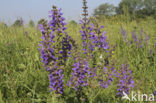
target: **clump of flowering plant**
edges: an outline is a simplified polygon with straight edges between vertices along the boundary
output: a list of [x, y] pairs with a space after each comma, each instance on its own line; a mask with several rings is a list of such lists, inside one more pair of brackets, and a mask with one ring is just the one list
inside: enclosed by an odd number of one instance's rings
[[122, 26], [120, 29], [121, 30], [121, 34], [122, 34], [124, 39], [126, 43], [128, 43], [128, 39], [127, 32]]
[[[83, 0], [83, 5], [84, 3], [83, 9], [84, 13], [83, 14], [84, 18], [81, 21], [81, 37], [83, 43], [82, 46], [83, 53], [82, 54], [78, 51], [76, 50], [78, 49], [76, 46], [73, 50], [73, 46], [75, 46], [75, 41], [67, 34], [66, 29], [66, 23], [64, 22], [65, 18], [61, 16], [64, 14], [62, 12], [61, 14], [61, 9], [57, 9], [56, 6], [53, 6], [53, 10], [50, 11], [50, 16], [49, 16], [51, 19], [49, 23], [45, 22], [39, 26], [42, 33], [42, 40], [40, 46], [41, 46], [40, 50], [41, 52], [42, 64], [43, 62], [45, 68], [49, 73], [49, 79], [50, 81], [49, 86], [51, 89], [51, 91], [53, 91], [57, 94], [62, 94], [62, 95], [66, 94], [64, 91], [66, 84], [74, 90], [77, 96], [78, 101], [81, 101], [85, 95], [85, 101], [87, 101], [87, 98], [84, 91], [84, 87], [101, 87], [105, 89], [109, 87], [108, 86], [112, 84], [114, 77], [112, 76], [115, 76], [119, 78], [118, 91], [117, 95], [118, 94], [119, 96], [123, 90], [127, 93], [128, 93], [130, 87], [133, 87], [133, 80], [130, 69], [129, 71], [127, 65], [123, 65], [121, 70], [117, 76], [116, 71], [114, 64], [110, 66], [109, 58], [111, 57], [112, 53], [105, 57], [104, 54], [108, 52], [109, 52], [109, 47], [107, 40], [106, 32], [101, 30], [105, 27], [103, 26], [99, 26], [99, 24], [94, 20], [92, 21], [87, 18], [88, 14], [87, 11], [86, 0]], [[74, 59], [74, 62], [71, 62], [69, 67], [67, 60], [71, 57], [70, 59]], [[69, 68], [67, 71], [63, 68], [67, 68], [68, 66]], [[97, 83], [96, 86], [91, 85], [94, 83]], [[70, 76], [68, 75], [67, 77], [67, 74], [71, 74]], [[67, 80], [68, 76], [70, 79]], [[70, 51], [74, 51], [74, 53], [72, 52]]]
[[[83, 53], [84, 53], [86, 57], [88, 62], [91, 61], [92, 63], [92, 69], [94, 70], [90, 70], [95, 72], [98, 65], [97, 64], [98, 60], [96, 58], [98, 53], [99, 56], [99, 52], [101, 56], [103, 52], [104, 54], [104, 51], [107, 51], [108, 47], [109, 49], [108, 42], [106, 40], [107, 38], [105, 34], [108, 32], [103, 31], [101, 30], [105, 27], [103, 26], [99, 26], [97, 22], [94, 20], [88, 19], [87, 16], [88, 16], [86, 3], [87, 3], [86, 0], [84, 0], [84, 2], [83, 11], [84, 11], [82, 15], [83, 15], [83, 19], [80, 22], [81, 26], [81, 30], [80, 30], [82, 42], [83, 42], [82, 47]], [[95, 74], [94, 72], [93, 74]]]
[[65, 20], [62, 16], [61, 9], [59, 10], [55, 7], [57, 6], [53, 6], [53, 10], [51, 12], [50, 10], [50, 15], [51, 21], [47, 24], [46, 22], [42, 24], [39, 25], [40, 29], [42, 33], [42, 40], [40, 45], [41, 47], [40, 52], [41, 50], [41, 55], [42, 61], [44, 64], [44, 66], [49, 73], [50, 85], [51, 91], [55, 91], [55, 93], [59, 94], [63, 94], [63, 89], [64, 85], [63, 80], [64, 75], [63, 72], [63, 68], [61, 68], [65, 65], [69, 55], [72, 48], [72, 45], [70, 41], [71, 39], [70, 35], [69, 37], [66, 31], [65, 33], [66, 27], [65, 28], [66, 23], [63, 21]]
[[126, 44], [130, 45], [128, 44], [136, 43], [134, 44], [138, 47], [136, 48], [141, 48], [146, 45], [148, 45], [148, 43], [147, 43], [150, 39], [150, 38], [143, 30], [142, 28], [139, 35], [138, 35], [136, 31], [131, 32], [131, 35], [133, 40], [131, 41], [128, 40], [127, 32], [122, 26], [121, 28], [121, 33], [123, 36], [124, 40], [126, 43]]
[[117, 95], [118, 95], [122, 96], [124, 91], [125, 93], [129, 94], [130, 89], [133, 88], [134, 88], [134, 82], [132, 74], [132, 72], [129, 68], [128, 70], [128, 65], [124, 64], [122, 64], [121, 69], [118, 73], [117, 78], [118, 76], [119, 81], [118, 84]]
[[73, 67], [74, 66], [74, 68], [72, 68], [72, 70], [74, 72], [71, 73], [72, 75], [69, 82], [69, 86], [74, 86], [72, 87], [76, 90], [78, 90], [78, 88], [81, 88], [87, 86], [88, 86], [88, 73], [89, 69], [88, 62], [86, 61], [82, 61], [84, 62], [81, 61], [74, 63]]
[[99, 79], [99, 83], [100, 87], [104, 88], [108, 88], [109, 84], [110, 86], [113, 80], [113, 76], [114, 76], [116, 71], [114, 67], [112, 67], [109, 71], [107, 67], [104, 67], [103, 72], [102, 73], [104, 74], [100, 76], [105, 78]]

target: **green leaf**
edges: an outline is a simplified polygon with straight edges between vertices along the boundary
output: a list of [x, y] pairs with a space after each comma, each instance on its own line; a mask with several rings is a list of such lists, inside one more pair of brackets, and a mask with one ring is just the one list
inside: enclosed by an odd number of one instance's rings
[[18, 68], [23, 69], [27, 67], [23, 64], [18, 64]]
[[37, 52], [35, 55], [35, 61], [39, 61], [39, 54]]
[[3, 96], [0, 90], [0, 103], [4, 103], [3, 99], [2, 98]]

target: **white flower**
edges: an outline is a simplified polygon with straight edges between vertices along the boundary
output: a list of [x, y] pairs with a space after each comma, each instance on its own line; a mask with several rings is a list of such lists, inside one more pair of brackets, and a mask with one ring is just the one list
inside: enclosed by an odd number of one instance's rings
[[102, 59], [102, 53], [99, 58]]

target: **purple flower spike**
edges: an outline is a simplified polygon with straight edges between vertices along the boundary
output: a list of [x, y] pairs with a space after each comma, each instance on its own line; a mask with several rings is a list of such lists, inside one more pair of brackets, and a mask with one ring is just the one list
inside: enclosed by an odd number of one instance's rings
[[25, 32], [25, 36], [27, 39], [28, 35], [28, 32], [26, 30]]
[[121, 27], [121, 29], [120, 29], [124, 39], [126, 43], [128, 42], [127, 39], [127, 33], [125, 29]]
[[61, 13], [61, 9], [59, 10], [54, 6], [53, 5], [53, 10], [49, 12], [50, 14], [50, 16], [49, 16], [51, 19], [48, 24], [46, 23], [39, 25], [39, 27], [42, 33], [42, 39], [41, 44], [38, 44], [42, 47], [39, 49], [41, 53], [42, 62], [44, 65], [45, 69], [49, 72], [49, 76], [50, 82], [49, 86], [51, 89], [51, 91], [53, 91], [58, 94], [63, 94], [64, 82], [63, 80], [64, 76], [62, 66], [64, 66], [71, 52], [70, 52], [72, 48], [71, 41], [70, 43], [71, 37], [65, 32], [66, 28], [65, 25], [67, 24], [65, 23], [64, 22], [65, 18], [62, 17], [63, 13]]
[[71, 86], [73, 86], [73, 89], [77, 90], [79, 86], [80, 87], [83, 87], [88, 86], [88, 78], [87, 80], [89, 69], [88, 63], [86, 60], [84, 63], [76, 62], [73, 66], [75, 67], [71, 70], [73, 70], [71, 79], [70, 80], [68, 85]]
[[118, 93], [117, 94], [121, 96], [123, 95], [123, 93], [122, 95], [123, 91], [128, 94], [129, 94], [129, 90], [132, 88], [134, 88], [134, 83], [132, 75], [132, 71], [128, 69], [128, 65], [122, 64], [120, 73], [119, 74], [118, 79], [119, 77], [118, 90], [117, 88]]
[[50, 82], [49, 86], [51, 89], [51, 91], [55, 91], [56, 94], [63, 94], [63, 79], [64, 75], [63, 74], [63, 70], [61, 69], [53, 68], [53, 70], [49, 75]]
[[104, 69], [104, 74], [103, 75], [105, 76], [105, 80], [101, 79], [99, 79], [99, 83], [100, 87], [104, 88], [108, 88], [109, 85], [111, 85], [111, 83], [113, 80], [113, 76], [115, 76], [115, 68], [113, 66], [109, 72], [107, 68], [108, 67], [104, 67], [103, 71]]

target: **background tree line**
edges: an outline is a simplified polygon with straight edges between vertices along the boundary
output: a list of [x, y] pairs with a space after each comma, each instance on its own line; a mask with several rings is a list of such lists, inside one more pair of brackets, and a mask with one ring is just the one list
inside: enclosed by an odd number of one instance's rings
[[[102, 16], [108, 17], [116, 15], [116, 16], [120, 15], [124, 15], [129, 18], [132, 19], [140, 18], [144, 18], [149, 16], [153, 16], [156, 20], [156, 0], [121, 0], [121, 1], [118, 6], [114, 6], [113, 4], [105, 3], [100, 5], [96, 8], [94, 9], [93, 14], [94, 17], [104, 17]], [[17, 19], [12, 26], [23, 26], [23, 22], [22, 18], [18, 19]], [[41, 23], [46, 22], [46, 20], [42, 18], [38, 21], [37, 26], [40, 24], [43, 24]], [[29, 21], [29, 26], [34, 27], [35, 25], [34, 21], [32, 20]], [[73, 20], [72, 20], [68, 23], [76, 25], [75, 24], [77, 23]]]
[[132, 18], [135, 17], [139, 18], [143, 18], [147, 16], [156, 16], [156, 0], [122, 0], [116, 8], [113, 4], [107, 4], [109, 3], [102, 4], [94, 10], [94, 11], [93, 15], [96, 16], [110, 16], [115, 15], [130, 14], [128, 15]]

